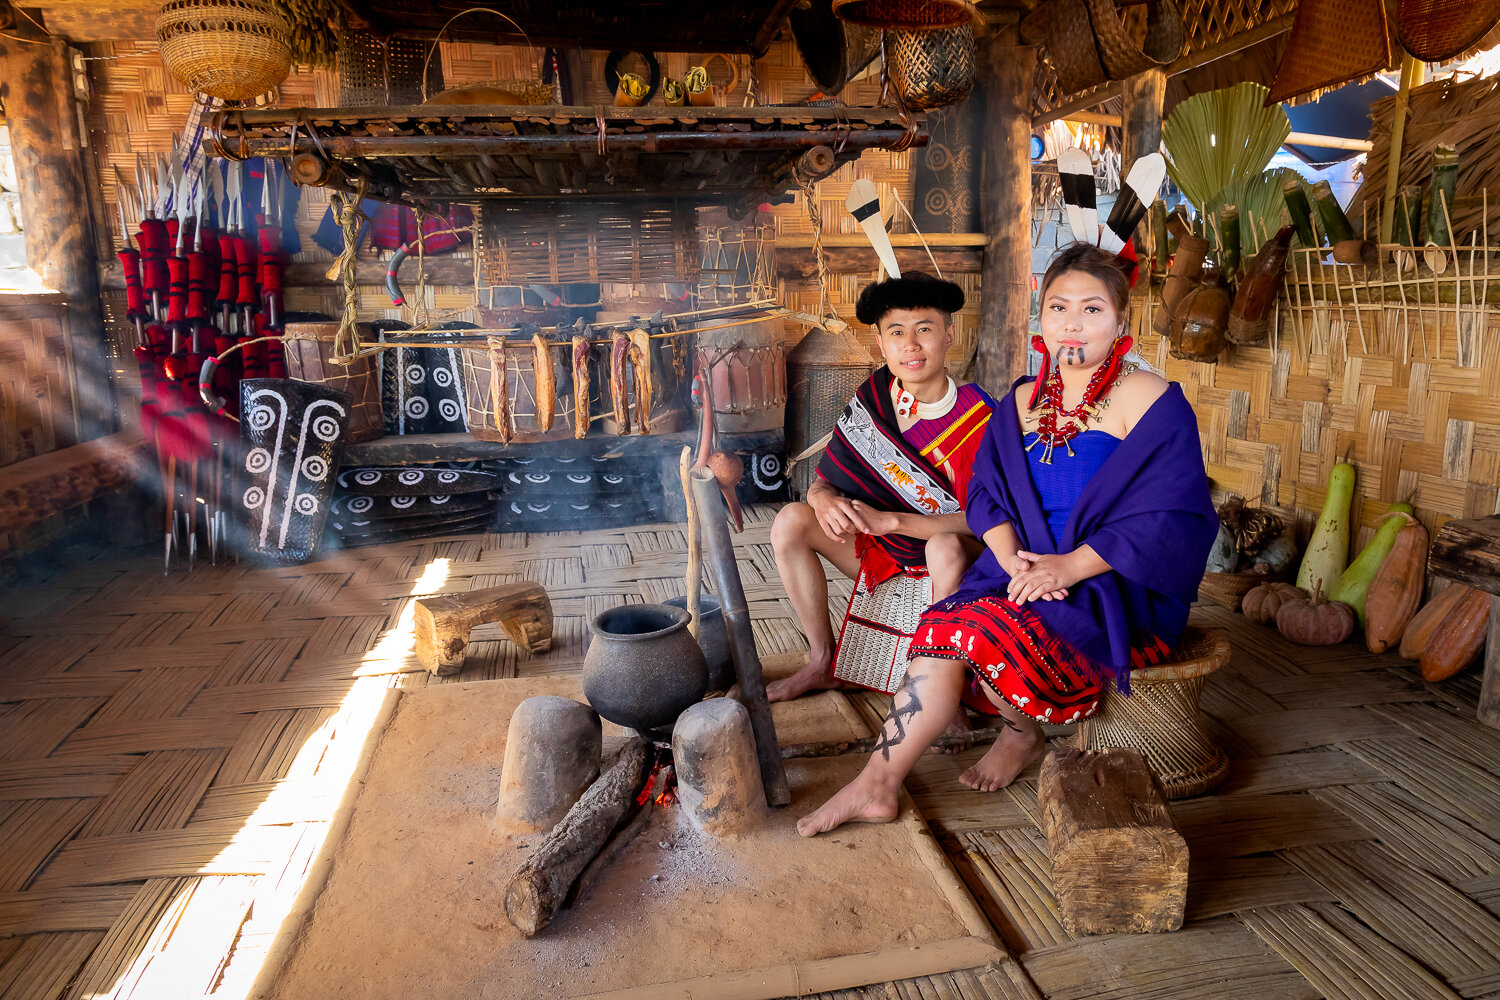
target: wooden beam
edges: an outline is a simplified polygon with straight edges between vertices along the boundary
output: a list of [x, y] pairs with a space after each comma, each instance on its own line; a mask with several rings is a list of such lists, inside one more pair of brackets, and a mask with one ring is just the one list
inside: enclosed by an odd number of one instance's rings
[[1003, 393], [1013, 379], [1024, 371], [1031, 300], [1031, 224], [1030, 102], [1038, 49], [1019, 44], [1019, 28], [1011, 27], [995, 32], [984, 40], [979, 70], [986, 110], [982, 148], [983, 163], [980, 189], [981, 225], [991, 239], [983, 254], [981, 316], [972, 375], [978, 383], [993, 393]]
[[96, 437], [114, 429], [113, 392], [99, 292], [98, 262], [83, 147], [78, 130], [81, 119], [73, 90], [68, 46], [60, 39], [33, 41], [0, 35], [0, 80], [6, 81], [5, 107], [25, 224], [26, 261], [46, 287], [65, 294], [69, 307], [69, 323], [74, 341], [74, 398], [79, 406], [80, 437]]
[[7, 465], [0, 470], [0, 536], [26, 528], [42, 520], [124, 487], [138, 478], [140, 470], [150, 464], [148, 446], [137, 431], [124, 431]]
[[1315, 134], [1316, 133], [1290, 132], [1283, 145], [1303, 145], [1334, 149], [1350, 150], [1368, 152], [1373, 148], [1373, 142], [1365, 140]]
[[1399, 87], [1393, 118], [1384, 194], [1381, 205], [1380, 238], [1381, 243], [1392, 243], [1394, 230], [1394, 206], [1399, 180], [1399, 170], [1404, 138], [1404, 132], [1410, 92], [1414, 85], [1418, 84], [1424, 72], [1424, 65], [1409, 55], [1403, 55]]
[[[983, 251], [990, 238], [983, 234], [936, 234], [928, 238], [926, 250], [916, 234], [897, 234], [890, 237], [900, 265], [930, 271], [932, 264], [927, 255], [929, 248], [939, 268], [943, 273], [979, 273], [982, 269]], [[874, 273], [880, 264], [864, 235], [834, 234], [823, 237], [825, 254], [832, 272], [841, 274]], [[816, 263], [810, 237], [784, 236], [777, 238], [775, 246], [775, 264], [777, 276], [788, 281], [810, 280], [816, 276]]]
[[1490, 517], [1467, 519], [1453, 519], [1444, 523], [1433, 540], [1429, 556], [1428, 572], [1500, 596], [1500, 514]]

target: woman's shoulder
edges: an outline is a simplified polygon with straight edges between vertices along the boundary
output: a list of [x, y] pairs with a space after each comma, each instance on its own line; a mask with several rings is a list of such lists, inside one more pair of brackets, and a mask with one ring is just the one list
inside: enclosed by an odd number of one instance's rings
[[1159, 375], [1144, 368], [1137, 368], [1120, 379], [1111, 390], [1109, 394], [1111, 402], [1131, 426], [1141, 419], [1156, 401], [1168, 392], [1172, 384]]

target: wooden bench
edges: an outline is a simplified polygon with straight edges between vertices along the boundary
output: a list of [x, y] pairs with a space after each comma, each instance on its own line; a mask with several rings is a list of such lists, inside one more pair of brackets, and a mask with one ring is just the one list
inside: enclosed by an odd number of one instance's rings
[[433, 675], [446, 676], [458, 673], [463, 665], [471, 631], [475, 625], [499, 622], [509, 640], [534, 654], [550, 650], [553, 631], [553, 616], [549, 597], [542, 586], [531, 581], [475, 590], [465, 593], [423, 598], [415, 602], [414, 620], [416, 637], [415, 652], [419, 660]]
[[1474, 587], [1491, 595], [1489, 626], [1480, 699], [1477, 714], [1479, 721], [1494, 728], [1500, 728], [1500, 515], [1481, 518], [1448, 520], [1440, 529], [1429, 554], [1428, 572]]
[[119, 489], [146, 475], [155, 476], [147, 444], [136, 430], [113, 434], [0, 467], [0, 537], [23, 530], [47, 518]]

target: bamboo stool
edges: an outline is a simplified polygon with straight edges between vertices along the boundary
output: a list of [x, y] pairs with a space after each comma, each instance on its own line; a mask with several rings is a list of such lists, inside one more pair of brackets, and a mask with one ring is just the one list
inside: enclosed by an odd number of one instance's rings
[[1079, 723], [1074, 745], [1083, 751], [1115, 747], [1134, 747], [1142, 752], [1158, 776], [1167, 798], [1173, 800], [1205, 794], [1225, 779], [1229, 761], [1223, 750], [1210, 741], [1200, 726], [1198, 716], [1201, 691], [1208, 677], [1227, 663], [1232, 648], [1224, 635], [1189, 626], [1171, 661], [1131, 672], [1131, 694], [1127, 697], [1106, 689], [1098, 714]]

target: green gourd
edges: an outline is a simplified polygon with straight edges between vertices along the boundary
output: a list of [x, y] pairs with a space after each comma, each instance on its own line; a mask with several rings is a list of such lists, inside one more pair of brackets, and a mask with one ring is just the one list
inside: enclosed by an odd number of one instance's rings
[[1402, 527], [1409, 523], [1414, 510], [1409, 503], [1398, 502], [1391, 505], [1370, 541], [1338, 579], [1328, 599], [1345, 603], [1353, 608], [1361, 629], [1366, 628], [1366, 600], [1369, 588], [1381, 564], [1390, 552]]
[[1349, 516], [1356, 476], [1355, 467], [1345, 462], [1340, 462], [1332, 469], [1326, 499], [1313, 533], [1305, 550], [1296, 581], [1298, 587], [1310, 593], [1317, 589], [1330, 592], [1347, 565], [1349, 545]]

